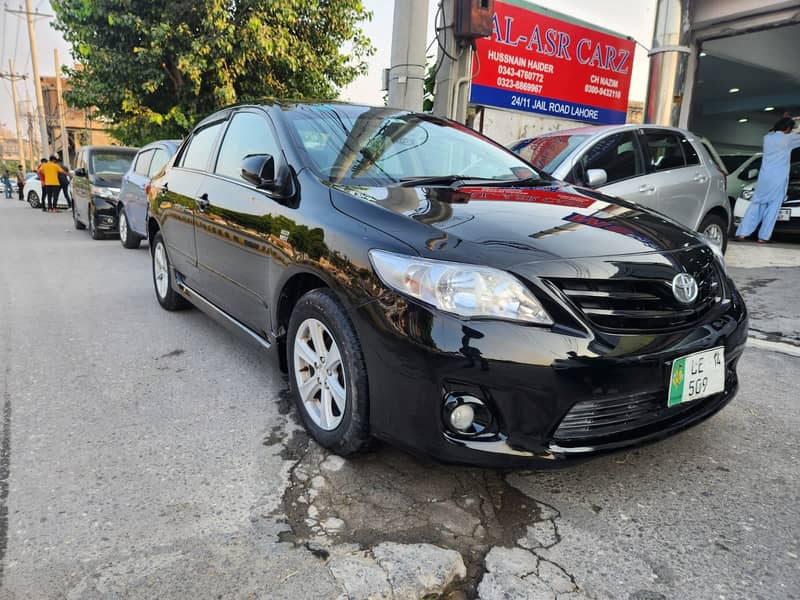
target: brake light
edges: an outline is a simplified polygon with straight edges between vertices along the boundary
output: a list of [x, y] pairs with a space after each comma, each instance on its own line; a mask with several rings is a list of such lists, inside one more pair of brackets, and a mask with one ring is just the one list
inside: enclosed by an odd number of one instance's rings
[[147, 183], [145, 186], [144, 190], [146, 195], [149, 196], [151, 187], [150, 183]]

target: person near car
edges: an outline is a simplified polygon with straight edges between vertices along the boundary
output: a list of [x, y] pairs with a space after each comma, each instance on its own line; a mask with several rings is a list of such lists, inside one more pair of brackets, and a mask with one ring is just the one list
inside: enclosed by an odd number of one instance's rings
[[736, 239], [741, 242], [758, 228], [758, 242], [765, 243], [769, 241], [788, 188], [791, 151], [800, 146], [800, 133], [791, 133], [796, 124], [792, 118], [786, 116], [779, 120], [764, 138], [762, 164], [751, 202], [736, 232]]
[[12, 198], [13, 192], [11, 181], [8, 170], [4, 169], [2, 177], [2, 182], [4, 190], [5, 198], [8, 199]]
[[23, 193], [25, 182], [25, 175], [24, 170], [21, 164], [18, 167], [16, 174], [18, 195], [18, 201], [24, 201], [24, 197]]
[[40, 171], [43, 178], [43, 190], [46, 203], [43, 200], [43, 210], [50, 212], [56, 212], [58, 195], [61, 187], [58, 175], [64, 171], [59, 165], [55, 156], [51, 156], [49, 161], [43, 163], [40, 167]]
[[58, 174], [60, 189], [64, 196], [70, 210], [72, 207], [72, 200], [69, 194], [69, 185], [70, 179], [69, 172], [66, 166], [63, 161], [59, 161], [59, 165], [61, 170]]

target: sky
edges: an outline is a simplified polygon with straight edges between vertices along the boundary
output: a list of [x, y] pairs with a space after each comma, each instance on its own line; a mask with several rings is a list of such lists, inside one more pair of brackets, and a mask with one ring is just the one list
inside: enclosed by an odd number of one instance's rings
[[[539, 5], [632, 37], [649, 48], [652, 39], [656, 0], [537, 0]], [[381, 89], [381, 71], [390, 64], [391, 37], [394, 3], [390, 0], [365, 0], [368, 9], [373, 12], [373, 20], [363, 25], [377, 52], [369, 59], [369, 72], [342, 90], [341, 99], [372, 104], [382, 104], [384, 93]], [[24, 100], [26, 87], [31, 100], [36, 98], [33, 86], [27, 27], [23, 17], [3, 11], [0, 15], [0, 72], [7, 73], [9, 60], [14, 61], [14, 71], [28, 75], [27, 82], [17, 84], [18, 97]], [[51, 26], [52, 18], [37, 19], [35, 27], [37, 52], [42, 76], [52, 76], [55, 72], [53, 51], [57, 47], [63, 64], [72, 64], [69, 47], [58, 32]], [[633, 71], [630, 100], [645, 100], [648, 69], [647, 53], [638, 46]], [[15, 131], [13, 106], [10, 85], [7, 80], [0, 80], [0, 126]], [[429, 0], [428, 41], [433, 40], [433, 23], [438, 0]], [[32, 8], [52, 16], [53, 12], [48, 0], [31, 0]], [[9, 0], [8, 9], [19, 9], [19, 0]], [[435, 55], [435, 45], [428, 54]]]

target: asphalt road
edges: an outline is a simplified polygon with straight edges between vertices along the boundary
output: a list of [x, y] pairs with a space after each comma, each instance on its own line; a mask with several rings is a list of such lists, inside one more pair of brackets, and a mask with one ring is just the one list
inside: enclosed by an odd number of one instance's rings
[[[146, 243], [139, 251], [124, 250], [116, 239], [98, 242], [73, 229], [69, 214], [42, 214], [17, 201], [0, 202], [0, 598], [357, 598], [345, 565], [358, 561], [357, 579], [364, 584], [378, 562], [378, 582], [388, 579], [390, 587], [369, 589], [377, 597], [415, 597], [403, 581], [432, 582], [437, 557], [386, 560], [386, 541], [416, 550], [421, 542], [460, 552], [467, 576], [450, 582], [447, 597], [519, 598], [656, 600], [661, 599], [800, 599], [800, 390], [797, 355], [749, 348], [740, 364], [741, 390], [736, 400], [712, 420], [660, 444], [554, 473], [512, 473], [442, 466], [379, 444], [362, 457], [341, 462], [309, 442], [296, 425], [285, 395], [286, 382], [273, 362], [195, 310], [171, 314], [159, 309], [153, 294]], [[798, 284], [800, 267], [780, 270], [781, 285], [751, 283], [775, 277], [740, 269], [771, 312], [779, 310], [768, 291]], [[500, 546], [533, 566], [515, 571]], [[800, 330], [796, 322], [780, 323], [783, 332]]]

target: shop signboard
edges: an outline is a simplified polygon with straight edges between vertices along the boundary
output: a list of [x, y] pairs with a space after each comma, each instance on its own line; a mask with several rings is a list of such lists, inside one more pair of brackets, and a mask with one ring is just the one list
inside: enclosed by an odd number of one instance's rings
[[521, 0], [509, 2], [495, 1], [492, 36], [478, 39], [473, 62], [473, 76], [470, 98], [472, 104], [537, 113], [598, 124], [617, 124], [626, 122], [628, 98], [634, 55], [634, 42], [616, 34], [561, 18]]

